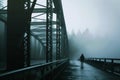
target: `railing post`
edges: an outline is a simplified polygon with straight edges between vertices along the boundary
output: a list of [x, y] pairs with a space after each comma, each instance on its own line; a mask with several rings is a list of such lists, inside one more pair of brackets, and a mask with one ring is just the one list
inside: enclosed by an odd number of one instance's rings
[[100, 63], [101, 62], [101, 58], [99, 58]]
[[104, 60], [103, 69], [106, 70], [106, 57]]
[[111, 59], [111, 71], [113, 74], [114, 70], [114, 61], [115, 60]]

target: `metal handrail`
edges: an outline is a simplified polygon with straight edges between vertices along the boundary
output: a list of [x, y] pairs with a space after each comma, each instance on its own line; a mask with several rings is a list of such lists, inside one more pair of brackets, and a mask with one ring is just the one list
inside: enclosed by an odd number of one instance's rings
[[88, 59], [101, 59], [112, 60], [120, 60], [120, 58], [85, 58]]
[[115, 74], [120, 76], [120, 59], [118, 58], [86, 58], [85, 62], [95, 66], [99, 68], [105, 70], [103, 71], [111, 72]]
[[50, 62], [44, 64], [36, 65], [24, 68], [20, 69], [7, 72], [0, 74], [0, 78], [8, 76], [15, 75], [19, 73], [23, 73], [29, 71], [36, 69], [38, 69], [48, 66], [58, 63], [64, 63], [69, 59], [61, 59], [63, 60], [58, 60]]

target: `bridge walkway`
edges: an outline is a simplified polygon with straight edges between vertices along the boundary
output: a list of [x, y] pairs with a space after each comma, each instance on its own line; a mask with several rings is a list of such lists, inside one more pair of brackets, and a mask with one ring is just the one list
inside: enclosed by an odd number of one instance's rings
[[83, 65], [83, 69], [81, 66], [81, 62], [76, 60], [70, 60], [68, 65], [60, 74], [56, 79], [57, 80], [120, 80], [120, 77], [118, 76], [116, 76], [110, 73], [108, 73], [97, 68], [85, 63]]

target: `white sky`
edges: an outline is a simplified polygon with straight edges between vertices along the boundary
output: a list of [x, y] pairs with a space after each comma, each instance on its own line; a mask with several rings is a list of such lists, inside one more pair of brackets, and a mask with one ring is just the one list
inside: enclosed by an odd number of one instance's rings
[[[62, 0], [64, 13], [65, 17], [65, 18], [67, 29], [67, 30], [70, 34], [72, 30], [76, 32], [78, 32], [80, 30], [82, 32], [87, 28], [89, 29], [91, 33], [101, 35], [107, 34], [108, 32], [108, 28], [110, 32], [111, 31], [115, 29], [115, 28], [112, 27], [117, 26], [119, 25], [120, 17], [120, 0]], [[98, 31], [102, 32], [104, 33], [99, 34]]]

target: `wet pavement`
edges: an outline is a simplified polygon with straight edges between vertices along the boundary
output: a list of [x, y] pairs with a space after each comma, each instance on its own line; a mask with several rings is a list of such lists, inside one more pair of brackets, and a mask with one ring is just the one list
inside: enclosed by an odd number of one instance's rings
[[92, 66], [88, 64], [84, 63], [82, 68], [81, 66], [81, 62], [76, 60], [70, 60], [68, 65], [60, 74], [57, 78], [56, 80], [120, 80], [120, 77], [113, 75], [104, 71], [100, 70], [99, 69]]

